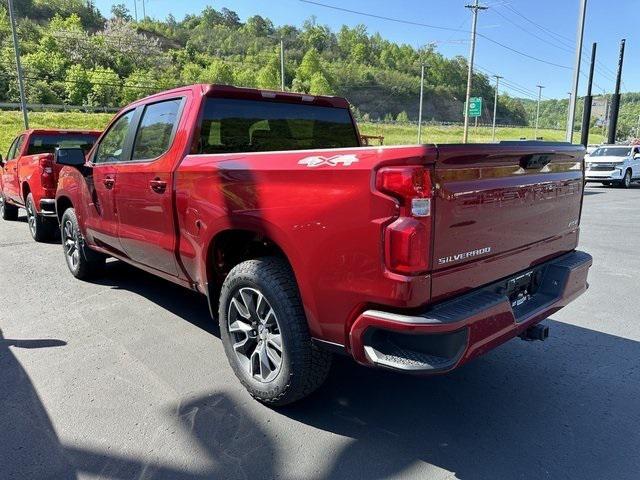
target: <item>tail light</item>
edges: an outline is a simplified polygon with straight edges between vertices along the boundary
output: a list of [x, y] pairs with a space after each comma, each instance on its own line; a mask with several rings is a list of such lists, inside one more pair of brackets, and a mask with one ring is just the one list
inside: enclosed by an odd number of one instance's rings
[[376, 187], [379, 191], [391, 195], [399, 201], [400, 217], [385, 227], [384, 237], [385, 247], [385, 263], [390, 270], [404, 274], [417, 274], [430, 269], [432, 220], [432, 186], [430, 169], [421, 166], [382, 167], [377, 173], [376, 182]]
[[54, 161], [52, 155], [45, 155], [39, 159], [39, 164], [41, 172], [41, 183], [43, 188], [56, 188], [54, 177]]

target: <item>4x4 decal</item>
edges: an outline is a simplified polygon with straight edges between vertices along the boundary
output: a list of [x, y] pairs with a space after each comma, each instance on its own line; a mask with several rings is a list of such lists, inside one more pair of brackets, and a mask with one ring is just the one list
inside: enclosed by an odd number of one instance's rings
[[348, 154], [346, 155], [335, 155], [330, 157], [318, 156], [312, 156], [306, 157], [302, 159], [297, 163], [300, 165], [305, 165], [309, 167], [313, 167], [330, 166], [334, 167], [339, 165], [348, 166], [358, 162], [357, 156], [353, 154]]

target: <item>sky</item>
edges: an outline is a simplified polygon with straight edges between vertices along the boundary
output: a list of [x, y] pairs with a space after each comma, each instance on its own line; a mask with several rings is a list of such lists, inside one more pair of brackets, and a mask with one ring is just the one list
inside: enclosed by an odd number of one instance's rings
[[[536, 98], [539, 85], [543, 85], [542, 98], [566, 98], [571, 89], [579, 8], [580, 0], [486, 0], [480, 3], [490, 8], [479, 13], [476, 61], [479, 71], [491, 75], [503, 75], [501, 90], [514, 96]], [[207, 4], [217, 9], [225, 7], [237, 12], [242, 21], [255, 14], [270, 18], [275, 25], [290, 24], [300, 27], [306, 19], [315, 15], [317, 23], [328, 25], [335, 32], [344, 24], [351, 26], [364, 24], [370, 34], [378, 32], [388, 40], [417, 47], [435, 42], [437, 50], [447, 57], [459, 55], [468, 56], [472, 13], [464, 6], [474, 0], [330, 0], [314, 0], [318, 3], [369, 14], [438, 27], [445, 27], [451, 30], [415, 25], [338, 10], [295, 0], [255, 0], [215, 1], [193, 0], [177, 2], [173, 0], [145, 0], [146, 15], [161, 20], [171, 13], [179, 20], [186, 14], [200, 12]], [[599, 43], [593, 94], [610, 93], [614, 90], [620, 43], [621, 38], [627, 39], [622, 92], [640, 92], [640, 68], [636, 59], [640, 58], [640, 0], [588, 0], [582, 68], [579, 93], [585, 94], [592, 42]], [[133, 12], [136, 1], [138, 14], [142, 16], [142, 0], [96, 0], [96, 5], [106, 17], [114, 3], [123, 3]]]

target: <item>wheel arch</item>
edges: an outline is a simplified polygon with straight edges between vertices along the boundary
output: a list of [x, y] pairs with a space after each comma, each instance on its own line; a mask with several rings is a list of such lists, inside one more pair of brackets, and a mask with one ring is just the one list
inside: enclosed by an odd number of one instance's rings
[[21, 187], [20, 192], [25, 205], [26, 205], [27, 198], [31, 190], [29, 183], [25, 180], [24, 182], [23, 180]]
[[73, 204], [70, 198], [66, 196], [61, 196], [56, 199], [56, 214], [59, 222], [62, 222], [62, 217], [65, 211], [69, 208], [73, 208]]

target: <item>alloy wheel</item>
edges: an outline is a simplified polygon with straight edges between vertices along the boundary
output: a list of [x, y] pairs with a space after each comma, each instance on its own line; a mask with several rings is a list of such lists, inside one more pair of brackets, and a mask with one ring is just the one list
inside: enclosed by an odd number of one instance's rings
[[31, 201], [27, 201], [26, 208], [28, 224], [31, 233], [34, 238], [36, 235], [37, 224], [36, 223], [37, 219], [35, 210]]
[[73, 227], [71, 220], [66, 220], [63, 226], [62, 238], [66, 258], [69, 265], [74, 271], [76, 270], [80, 260], [79, 238], [76, 231]]
[[244, 287], [237, 290], [232, 297], [228, 311], [228, 329], [232, 343], [233, 349], [242, 368], [254, 379], [264, 383], [270, 382], [277, 376], [281, 369], [284, 355], [281, 332], [277, 317], [273, 308], [263, 294], [255, 288]]

